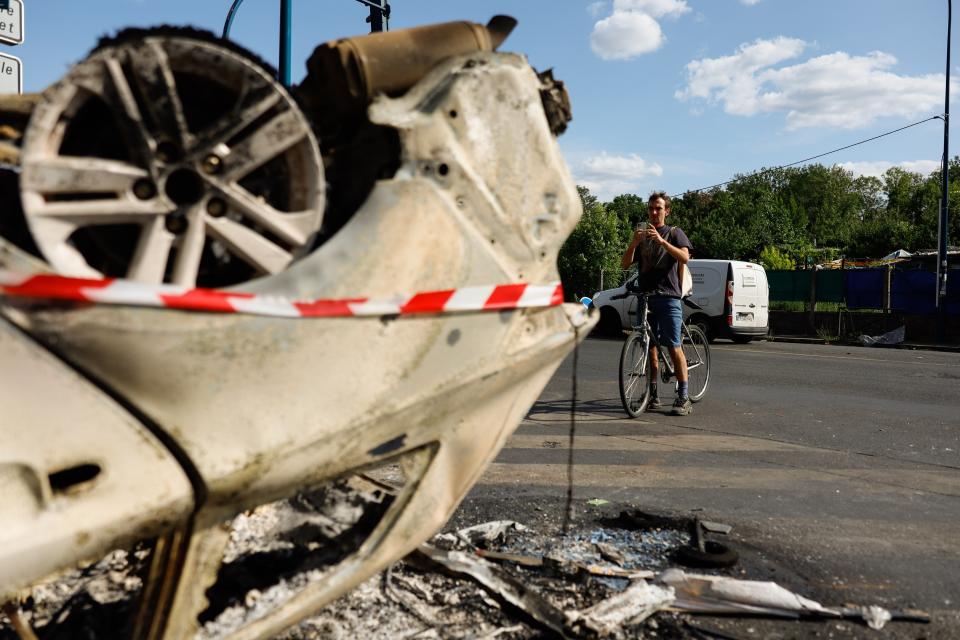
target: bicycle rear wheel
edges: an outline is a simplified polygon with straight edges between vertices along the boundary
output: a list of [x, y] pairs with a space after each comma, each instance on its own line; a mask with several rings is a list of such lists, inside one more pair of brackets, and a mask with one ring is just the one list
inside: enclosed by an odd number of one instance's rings
[[644, 333], [633, 332], [625, 341], [620, 355], [619, 386], [621, 400], [625, 411], [630, 417], [635, 418], [644, 412], [650, 399], [650, 386], [649, 337]]
[[684, 330], [682, 347], [687, 364], [688, 374], [688, 394], [691, 401], [696, 402], [703, 398], [709, 382], [710, 372], [710, 353], [708, 341], [703, 332], [697, 326], [686, 326]]

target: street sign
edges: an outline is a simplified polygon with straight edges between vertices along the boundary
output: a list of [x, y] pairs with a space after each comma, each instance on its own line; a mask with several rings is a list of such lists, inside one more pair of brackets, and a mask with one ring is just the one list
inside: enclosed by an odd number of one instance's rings
[[0, 4], [0, 42], [11, 45], [18, 45], [22, 43], [24, 39], [24, 9], [22, 0], [7, 0], [7, 6], [5, 7]]
[[22, 63], [20, 59], [14, 56], [0, 52], [0, 94], [18, 94], [22, 93]]

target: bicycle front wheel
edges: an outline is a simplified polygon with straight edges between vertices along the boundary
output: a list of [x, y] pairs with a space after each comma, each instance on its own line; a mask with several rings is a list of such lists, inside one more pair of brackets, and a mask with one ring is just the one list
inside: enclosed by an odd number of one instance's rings
[[625, 411], [632, 418], [637, 417], [644, 412], [650, 399], [650, 377], [651, 371], [649, 359], [649, 337], [644, 333], [635, 332], [630, 335], [624, 343], [620, 356], [619, 387], [621, 400]]
[[701, 329], [695, 326], [687, 326], [684, 331], [682, 348], [686, 360], [688, 373], [688, 392], [691, 402], [697, 402], [704, 397], [709, 381], [710, 373], [710, 352], [707, 338]]

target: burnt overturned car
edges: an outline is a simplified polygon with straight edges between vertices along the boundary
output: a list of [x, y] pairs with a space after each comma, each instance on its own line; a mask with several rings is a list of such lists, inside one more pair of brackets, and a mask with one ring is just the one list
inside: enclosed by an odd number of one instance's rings
[[0, 98], [0, 439], [0, 604], [22, 637], [32, 634], [21, 610], [37, 586], [117, 550], [135, 550], [143, 565], [134, 612], [113, 633], [138, 638], [186, 638], [199, 634], [213, 595], [230, 589], [232, 569], [242, 562], [234, 526], [260, 506], [293, 498], [318, 513], [347, 513], [347, 517], [311, 521], [310, 549], [316, 557], [293, 590], [222, 628], [223, 638], [262, 638], [277, 634], [415, 548], [441, 527], [525, 414], [563, 358], [595, 323], [582, 306], [562, 304], [556, 253], [580, 216], [579, 198], [555, 141], [570, 116], [565, 92], [549, 73], [537, 74], [521, 55], [497, 52], [514, 22], [499, 15], [487, 25], [457, 22], [336, 41], [316, 48], [302, 84], [286, 91], [265, 64], [233, 44], [190, 29], [128, 30], [106, 40], [41, 95]]

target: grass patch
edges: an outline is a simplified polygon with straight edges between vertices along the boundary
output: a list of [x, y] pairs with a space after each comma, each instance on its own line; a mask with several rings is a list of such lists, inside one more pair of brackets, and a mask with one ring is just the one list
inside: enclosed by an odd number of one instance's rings
[[838, 312], [846, 308], [843, 303], [835, 302], [817, 302], [815, 306], [815, 311], [822, 312]]
[[824, 341], [827, 345], [839, 341], [839, 336], [833, 333], [831, 330], [824, 327], [819, 327], [816, 331], [817, 337]]
[[802, 301], [771, 301], [769, 303], [769, 310], [794, 311], [807, 311], [807, 303]]
[[[844, 303], [840, 302], [822, 302], [818, 301], [815, 305], [815, 311], [820, 312], [838, 312], [875, 313], [882, 314], [886, 312], [882, 309], [870, 308], [860, 308], [854, 309], [846, 307]], [[805, 312], [809, 310], [809, 303], [805, 301], [775, 301], [771, 300], [769, 303], [769, 310], [777, 311]]]

